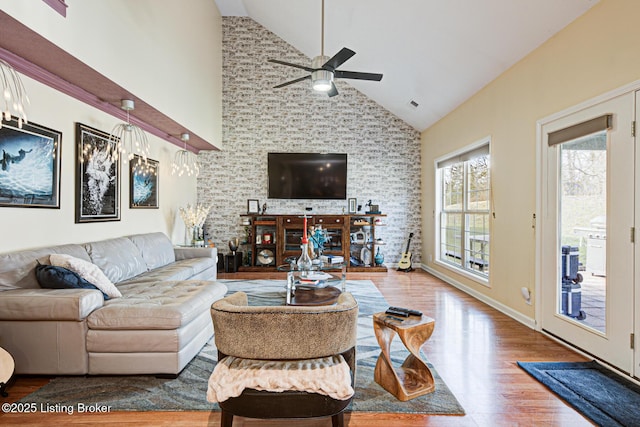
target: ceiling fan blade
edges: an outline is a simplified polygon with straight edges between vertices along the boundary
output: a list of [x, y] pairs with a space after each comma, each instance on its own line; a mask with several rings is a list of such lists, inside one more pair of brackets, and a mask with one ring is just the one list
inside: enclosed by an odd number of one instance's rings
[[269, 59], [268, 62], [270, 62], [288, 66], [298, 68], [309, 72], [313, 72], [315, 70], [314, 69], [309, 67], [295, 64], [282, 61], [273, 59]]
[[297, 79], [280, 84], [276, 86], [273, 87], [275, 88], [280, 88], [293, 84], [297, 83], [301, 81], [310, 79], [311, 77], [310, 75], [306, 75], [308, 76], [301, 77]]
[[338, 95], [338, 91], [334, 83], [332, 81], [331, 84], [331, 88], [327, 93], [329, 97], [332, 97]]
[[326, 62], [321, 68], [331, 71], [333, 71], [353, 56], [355, 55], [355, 52], [345, 47], [344, 47], [335, 55]]
[[348, 71], [344, 71], [336, 70], [334, 73], [334, 78], [353, 79], [365, 80], [380, 81], [384, 75], [375, 73], [369, 73]]

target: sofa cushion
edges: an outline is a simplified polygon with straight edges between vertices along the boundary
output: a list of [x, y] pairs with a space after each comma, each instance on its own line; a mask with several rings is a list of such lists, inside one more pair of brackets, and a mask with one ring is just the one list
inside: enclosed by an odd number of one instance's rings
[[[77, 273], [71, 270], [59, 266], [38, 264], [35, 269], [36, 273], [36, 277], [41, 287], [49, 289], [76, 289], [80, 288], [85, 289], [99, 289], [94, 285], [86, 280]], [[106, 301], [109, 297], [106, 293], [102, 292], [103, 296]]]
[[177, 261], [192, 258], [199, 258], [208, 257], [212, 258], [217, 259], [217, 248], [213, 247], [174, 247], [175, 257]]
[[139, 282], [162, 281], [167, 281], [188, 280], [209, 268], [216, 267], [216, 261], [212, 258], [192, 258], [178, 261], [145, 273], [120, 283], [127, 284]]
[[8, 253], [4, 254], [0, 254], [0, 291], [12, 289], [29, 288], [39, 289], [40, 287], [35, 274], [35, 268], [38, 260], [43, 264], [49, 264], [49, 255], [53, 253], [60, 254], [68, 254], [78, 258], [90, 261], [89, 256], [83, 246], [74, 244], [68, 244], [66, 245], [54, 246]]
[[140, 252], [131, 240], [125, 237], [122, 237], [95, 242], [91, 242], [84, 245], [92, 263], [97, 265], [113, 283], [118, 283], [147, 271], [146, 264]]
[[81, 321], [97, 308], [102, 307], [105, 301], [100, 291], [88, 289], [15, 289], [2, 292], [0, 300], [0, 320], [28, 322], [43, 321]]
[[226, 286], [219, 282], [193, 280], [181, 281], [143, 282], [119, 285], [123, 297], [106, 301], [103, 307], [93, 312], [88, 318], [88, 325], [90, 329], [139, 330], [144, 329], [175, 329], [185, 325], [209, 309], [212, 303], [223, 297], [227, 290]]
[[151, 233], [134, 235], [128, 237], [135, 245], [139, 250], [145, 262], [148, 269], [151, 270], [161, 267], [174, 262], [175, 260], [175, 255], [173, 245], [168, 237], [163, 232], [159, 232], [155, 233]]
[[120, 292], [115, 286], [97, 266], [90, 262], [64, 254], [52, 254], [50, 257], [50, 261], [52, 265], [66, 268], [74, 272], [103, 292], [110, 297], [120, 297], [122, 296]]
[[175, 352], [179, 351], [187, 346], [203, 332], [209, 330], [209, 337], [213, 336], [213, 327], [209, 313], [204, 313], [197, 317], [186, 325], [176, 329], [166, 329], [122, 330], [112, 329], [108, 330], [88, 329], [87, 334], [87, 351], [95, 353]]

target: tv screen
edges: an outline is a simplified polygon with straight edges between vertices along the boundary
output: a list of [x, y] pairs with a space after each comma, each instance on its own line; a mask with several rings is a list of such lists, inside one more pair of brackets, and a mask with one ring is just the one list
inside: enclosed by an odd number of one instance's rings
[[347, 167], [347, 154], [291, 153], [268, 153], [268, 197], [280, 199], [346, 199]]

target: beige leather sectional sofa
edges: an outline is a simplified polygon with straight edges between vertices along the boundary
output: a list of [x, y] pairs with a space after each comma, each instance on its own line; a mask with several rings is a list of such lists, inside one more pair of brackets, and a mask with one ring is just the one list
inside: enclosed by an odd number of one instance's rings
[[[174, 248], [168, 237], [161, 232], [129, 236], [82, 244], [71, 244], [0, 254], [0, 345], [12, 355], [16, 363], [16, 374], [178, 374], [213, 335], [210, 311], [211, 304], [224, 296], [227, 290], [225, 285], [216, 281], [217, 253], [215, 248]], [[66, 254], [96, 264], [122, 293], [122, 297], [105, 300], [98, 289], [44, 289], [39, 286], [35, 274], [36, 260], [47, 265], [51, 254]]]

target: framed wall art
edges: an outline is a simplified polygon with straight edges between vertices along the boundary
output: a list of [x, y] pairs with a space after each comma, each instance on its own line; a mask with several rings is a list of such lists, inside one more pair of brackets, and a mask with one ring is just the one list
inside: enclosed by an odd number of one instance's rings
[[82, 124], [76, 123], [76, 206], [75, 223], [110, 221], [120, 221], [120, 159], [111, 155], [118, 141], [110, 138], [109, 134]]
[[130, 163], [130, 208], [151, 208], [155, 209], [159, 208], [158, 196], [159, 192], [158, 187], [159, 178], [158, 171], [159, 162], [151, 159], [146, 159], [135, 154], [133, 159]]
[[355, 198], [349, 198], [348, 201], [348, 212], [351, 214], [355, 214], [357, 210], [357, 199]]
[[60, 208], [60, 148], [62, 133], [30, 122], [24, 123], [19, 127], [16, 120], [11, 120], [2, 123], [0, 130], [0, 206], [13, 207], [21, 207]]
[[259, 200], [255, 199], [248, 199], [247, 204], [247, 213], [250, 214], [256, 214], [260, 213]]

